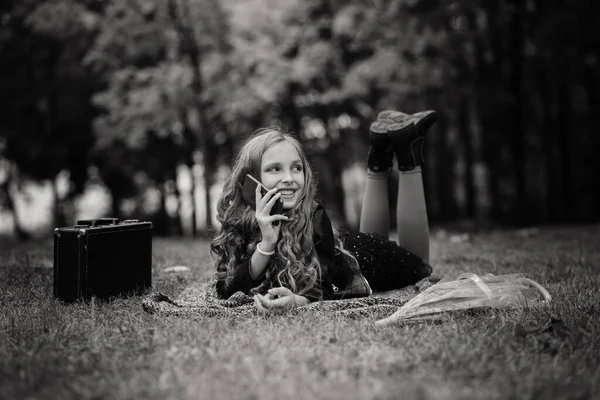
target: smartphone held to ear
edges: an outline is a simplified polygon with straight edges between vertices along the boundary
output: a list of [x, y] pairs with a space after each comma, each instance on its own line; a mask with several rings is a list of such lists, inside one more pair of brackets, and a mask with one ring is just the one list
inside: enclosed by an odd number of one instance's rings
[[[260, 185], [261, 187], [261, 193], [263, 197], [267, 193], [268, 189], [261, 183], [251, 175], [247, 174], [244, 180], [242, 187], [242, 195], [244, 199], [248, 205], [255, 209], [256, 207], [255, 197], [256, 195], [255, 191], [257, 186]], [[270, 215], [278, 214], [282, 214], [283, 210], [283, 202], [279, 197], [276, 201], [272, 208], [271, 207]]]

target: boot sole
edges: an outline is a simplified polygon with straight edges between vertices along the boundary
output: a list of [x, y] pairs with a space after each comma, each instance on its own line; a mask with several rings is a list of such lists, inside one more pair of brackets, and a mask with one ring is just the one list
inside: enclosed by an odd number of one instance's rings
[[428, 110], [412, 114], [411, 116], [416, 126], [419, 133], [423, 132], [427, 132], [427, 131], [437, 120], [437, 112], [433, 110]]
[[[385, 110], [378, 114], [377, 122], [384, 122], [379, 120], [392, 121], [396, 124], [401, 124], [407, 120], [411, 120], [416, 126], [418, 133], [425, 132], [437, 121], [437, 112], [433, 110], [428, 110], [412, 114], [408, 114], [392, 110]], [[399, 128], [398, 126], [389, 125], [391, 130], [395, 130]], [[390, 131], [381, 132], [382, 127], [376, 128], [378, 133], [385, 133]]]
[[399, 111], [389, 110], [384, 110], [378, 114], [377, 120], [391, 120], [395, 122], [400, 123], [407, 119], [411, 117], [411, 115]]
[[392, 139], [402, 137], [410, 137], [416, 131], [416, 127], [411, 119], [406, 119], [402, 122], [395, 122], [389, 123], [392, 121], [376, 121], [372, 123], [370, 127], [370, 131], [379, 134], [386, 134]]

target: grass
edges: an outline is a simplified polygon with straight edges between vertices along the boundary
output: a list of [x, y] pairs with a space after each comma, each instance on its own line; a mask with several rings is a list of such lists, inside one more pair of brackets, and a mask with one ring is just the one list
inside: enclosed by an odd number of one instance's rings
[[[600, 300], [600, 226], [544, 228], [530, 238], [515, 231], [479, 233], [459, 242], [439, 233], [432, 236], [432, 262], [436, 274], [454, 276], [462, 272], [495, 273], [523, 272], [546, 287], [554, 297], [551, 307], [519, 310], [492, 310], [458, 315], [449, 322], [375, 328], [370, 319], [361, 321], [320, 316], [271, 316], [248, 319], [226, 318], [192, 321], [174, 317], [159, 317], [143, 312], [140, 296], [106, 303], [66, 305], [52, 299], [52, 244], [50, 240], [21, 244], [2, 243], [0, 250], [0, 399], [282, 399], [471, 399], [577, 399], [600, 398]], [[209, 280], [213, 273], [206, 240], [154, 239], [153, 288], [173, 297], [191, 283]], [[551, 316], [560, 323], [556, 329], [518, 330], [548, 322]], [[192, 270], [186, 274], [164, 273], [165, 267], [187, 264]], [[561, 325], [569, 331], [563, 335]]]

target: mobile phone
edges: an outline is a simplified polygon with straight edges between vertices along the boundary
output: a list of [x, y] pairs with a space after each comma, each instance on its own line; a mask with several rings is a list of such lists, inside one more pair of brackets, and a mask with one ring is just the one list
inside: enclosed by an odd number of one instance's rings
[[[255, 195], [255, 191], [257, 186], [261, 186], [261, 194], [264, 196], [268, 190], [263, 184], [251, 175], [247, 174], [244, 180], [242, 187], [242, 195], [244, 199], [248, 205], [255, 209], [256, 208]], [[271, 207], [270, 215], [278, 214], [282, 214], [283, 210], [283, 202], [279, 197], [276, 201], [272, 208]]]

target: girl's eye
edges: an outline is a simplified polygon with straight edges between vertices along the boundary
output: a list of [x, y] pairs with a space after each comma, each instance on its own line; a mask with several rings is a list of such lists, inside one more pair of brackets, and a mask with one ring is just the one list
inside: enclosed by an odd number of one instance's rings
[[302, 167], [301, 165], [297, 165], [293, 167], [293, 170], [298, 171], [302, 171]]

